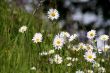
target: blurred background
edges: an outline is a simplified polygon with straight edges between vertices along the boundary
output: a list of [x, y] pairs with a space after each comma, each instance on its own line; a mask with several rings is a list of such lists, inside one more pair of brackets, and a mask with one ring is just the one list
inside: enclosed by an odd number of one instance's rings
[[40, 16], [44, 19], [47, 19], [48, 22], [48, 19], [46, 17], [47, 11], [51, 8], [55, 8], [59, 11], [60, 15], [60, 17], [58, 21], [59, 25], [59, 27], [63, 30], [65, 30], [69, 32], [70, 33], [78, 33], [82, 40], [84, 37], [86, 40], [85, 35], [86, 37], [86, 32], [92, 29], [95, 29], [97, 32], [97, 36], [101, 35], [102, 34], [106, 34], [110, 35], [110, 8], [109, 10], [110, 4], [110, 0], [8, 0], [8, 2], [10, 6], [10, 7], [14, 7], [12, 6], [15, 5], [20, 8], [29, 13], [32, 14], [36, 11], [40, 9], [42, 9], [44, 13], [43, 16]]

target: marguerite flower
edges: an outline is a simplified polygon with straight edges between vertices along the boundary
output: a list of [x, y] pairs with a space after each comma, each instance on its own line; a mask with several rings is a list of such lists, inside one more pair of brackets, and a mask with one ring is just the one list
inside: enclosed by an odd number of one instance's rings
[[62, 57], [60, 57], [57, 53], [54, 57], [54, 62], [57, 64], [61, 64], [63, 60]]
[[19, 32], [23, 33], [27, 30], [27, 26], [22, 26], [21, 28], [20, 26]]
[[70, 37], [70, 34], [68, 32], [64, 32], [64, 31], [60, 33], [60, 36], [66, 38], [66, 37]]
[[58, 50], [62, 48], [64, 44], [64, 38], [62, 37], [59, 36], [61, 35], [56, 35], [53, 41], [53, 47], [54, 45], [55, 49], [59, 49]]
[[109, 36], [107, 35], [101, 35], [99, 38], [103, 41], [107, 41], [109, 38]]
[[83, 43], [79, 43], [78, 47], [79, 49], [83, 49], [83, 50], [87, 48], [85, 44]]
[[96, 36], [96, 31], [94, 30], [92, 30], [87, 33], [87, 38], [92, 39]]
[[41, 33], [36, 33], [33, 38], [32, 41], [35, 43], [42, 42], [42, 38], [43, 40], [42, 35]]
[[84, 55], [85, 59], [89, 62], [93, 62], [96, 57], [96, 54], [90, 51], [84, 53], [86, 54]]
[[88, 51], [92, 51], [94, 49], [92, 45], [88, 44], [86, 44], [86, 50]]
[[69, 42], [70, 42], [77, 38], [79, 36], [76, 34], [72, 35], [69, 37]]
[[48, 14], [48, 18], [52, 20], [57, 19], [59, 18], [59, 14], [57, 10], [55, 9], [49, 9]]
[[106, 45], [103, 47], [103, 51], [106, 52], [110, 49], [110, 46]]

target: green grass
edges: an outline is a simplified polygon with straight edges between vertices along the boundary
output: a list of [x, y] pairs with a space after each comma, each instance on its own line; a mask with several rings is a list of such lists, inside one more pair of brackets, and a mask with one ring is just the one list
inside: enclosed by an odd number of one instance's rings
[[[77, 57], [80, 60], [77, 62], [73, 63], [73, 65], [72, 67], [68, 67], [66, 66], [67, 62], [63, 62], [63, 63], [59, 65], [55, 64], [51, 64], [48, 62], [48, 58], [51, 56], [47, 56], [43, 57], [39, 56], [39, 52], [46, 51], [51, 50], [49, 49], [54, 49], [52, 44], [54, 36], [60, 31], [57, 24], [56, 25], [56, 20], [55, 22], [43, 20], [41, 17], [43, 14], [43, 7], [42, 7], [39, 9], [37, 11], [34, 15], [27, 13], [21, 9], [16, 7], [16, 6], [11, 8], [5, 1], [0, 1], [0, 73], [67, 73], [65, 72], [71, 73], [75, 73], [76, 70], [80, 70], [79, 69], [84, 71], [84, 70], [92, 68], [90, 67], [91, 63], [88, 63], [84, 60], [83, 55], [84, 54], [82, 50], [82, 52], [75, 52], [71, 54], [67, 49], [67, 46], [63, 47], [63, 50], [60, 51], [60, 54], [64, 59], [67, 56]], [[32, 42], [33, 35], [37, 32], [41, 32], [43, 35], [43, 42], [41, 43], [36, 44]], [[110, 69], [109, 71], [110, 65], [110, 61], [108, 57], [103, 64], [101, 61], [101, 66], [105, 67], [107, 72], [105, 73], [110, 73]], [[29, 28], [28, 29], [24, 34], [18, 32], [19, 28], [23, 25], [25, 25]], [[36, 70], [31, 70], [31, 66], [32, 67], [35, 66], [36, 68]], [[98, 61], [101, 57], [96, 60]], [[59, 53], [59, 52], [56, 51], [56, 53]], [[76, 41], [75, 42], [76, 44]]]

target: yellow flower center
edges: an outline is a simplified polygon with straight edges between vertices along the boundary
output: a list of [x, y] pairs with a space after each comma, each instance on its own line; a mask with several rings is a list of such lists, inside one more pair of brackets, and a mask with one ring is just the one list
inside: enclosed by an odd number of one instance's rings
[[58, 39], [57, 44], [59, 45], [61, 43]]
[[36, 39], [36, 42], [40, 42], [40, 39]]
[[55, 15], [54, 11], [53, 13], [52, 11], [51, 16], [53, 16], [54, 18]]
[[92, 59], [92, 56], [90, 55], [87, 57], [90, 59]]
[[91, 32], [90, 36], [94, 36], [93, 32], [92, 34]]

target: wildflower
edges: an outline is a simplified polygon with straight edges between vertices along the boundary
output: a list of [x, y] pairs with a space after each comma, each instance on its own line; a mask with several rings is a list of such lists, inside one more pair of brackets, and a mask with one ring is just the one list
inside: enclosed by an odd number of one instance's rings
[[73, 51], [79, 51], [81, 49], [79, 48], [75, 46], [74, 46], [70, 49]]
[[79, 70], [74, 73], [83, 73], [85, 72]]
[[68, 37], [66, 38], [70, 37], [70, 34], [68, 32], [62, 32], [61, 31], [60, 36], [65, 38]]
[[94, 64], [93, 62], [93, 67], [97, 68], [100, 67], [100, 64], [96, 62]]
[[92, 51], [93, 50], [93, 46], [89, 44], [86, 45], [86, 50], [88, 51]]
[[59, 17], [59, 12], [55, 9], [49, 9], [48, 14], [48, 18], [52, 20], [60, 18]]
[[105, 73], [106, 71], [104, 67], [99, 67], [98, 69], [98, 73]]
[[106, 52], [110, 49], [110, 46], [106, 45], [103, 47], [103, 51]]
[[92, 30], [87, 33], [87, 37], [90, 39], [93, 39], [96, 35], [96, 31], [94, 30]]
[[71, 60], [73, 58], [69, 57], [66, 57], [67, 60]]
[[31, 70], [36, 70], [36, 67], [32, 66], [34, 67], [31, 67]]
[[45, 56], [49, 54], [48, 53], [44, 51], [40, 53], [41, 56]]
[[73, 58], [72, 61], [75, 62], [73, 61], [78, 61], [78, 58]]
[[58, 50], [62, 48], [64, 44], [64, 39], [58, 35], [56, 35], [53, 42], [53, 47], [54, 45], [55, 49], [59, 49]]
[[69, 37], [69, 42], [70, 42], [77, 38], [79, 36], [76, 34], [72, 35]]
[[19, 32], [23, 33], [27, 30], [27, 26], [22, 26], [21, 28], [20, 26]]
[[53, 54], [55, 51], [56, 50], [49, 50], [48, 54]]
[[86, 49], [86, 45], [82, 43], [79, 43], [78, 48], [81, 49]]
[[94, 73], [93, 70], [87, 70], [87, 73]]
[[106, 41], [110, 38], [109, 37], [108, 35], [101, 35], [99, 38], [101, 39], [99, 40]]
[[96, 54], [90, 51], [85, 52], [85, 56], [84, 54], [85, 59], [89, 62], [93, 62], [96, 57]]
[[73, 63], [68, 63], [67, 66], [71, 66], [72, 64]]
[[63, 60], [62, 57], [60, 57], [57, 53], [54, 57], [54, 62], [57, 64], [61, 64]]
[[54, 60], [51, 58], [49, 58], [50, 65], [51, 64], [53, 64]]
[[32, 41], [35, 43], [42, 42], [42, 38], [43, 40], [42, 35], [41, 33], [36, 33], [33, 38]]

